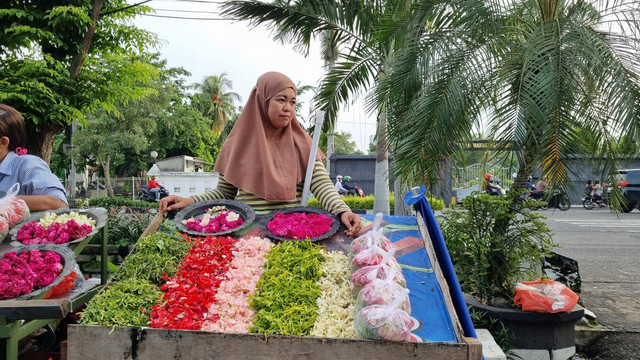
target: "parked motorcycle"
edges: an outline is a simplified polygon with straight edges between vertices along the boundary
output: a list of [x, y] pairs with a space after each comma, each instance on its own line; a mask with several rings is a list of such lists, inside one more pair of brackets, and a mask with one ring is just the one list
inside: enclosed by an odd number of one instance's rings
[[[145, 188], [142, 188], [139, 193], [138, 196], [139, 200], [143, 201], [152, 202], [157, 202], [156, 197], [154, 193]], [[169, 192], [162, 186], [160, 186], [159, 197], [161, 199], [165, 197], [169, 196]]]

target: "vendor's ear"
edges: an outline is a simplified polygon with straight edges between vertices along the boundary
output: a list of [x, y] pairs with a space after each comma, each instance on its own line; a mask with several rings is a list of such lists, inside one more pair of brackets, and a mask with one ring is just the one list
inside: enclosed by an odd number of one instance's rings
[[3, 147], [8, 147], [10, 143], [10, 139], [6, 136], [2, 136], [1, 138], [0, 136], [0, 146]]

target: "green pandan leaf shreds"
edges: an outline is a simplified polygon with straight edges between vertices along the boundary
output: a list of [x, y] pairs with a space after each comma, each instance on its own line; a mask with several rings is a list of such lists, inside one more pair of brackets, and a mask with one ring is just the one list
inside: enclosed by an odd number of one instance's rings
[[126, 257], [124, 262], [115, 275], [117, 280], [123, 280], [133, 278], [148, 280], [157, 285], [161, 285], [165, 282], [162, 278], [165, 274], [169, 277], [175, 275], [179, 263], [187, 253], [192, 244], [180, 236], [163, 233], [154, 233], [139, 240], [132, 253]]
[[139, 327], [148, 326], [150, 319], [149, 315], [151, 308], [160, 298], [163, 294], [157, 286], [145, 280], [135, 279], [128, 279], [122, 281], [110, 284], [108, 288], [101, 291], [90, 301], [87, 307], [80, 315], [82, 324], [91, 325], [118, 326], [132, 326]]
[[321, 275], [322, 264], [325, 260], [320, 251], [321, 247], [308, 241], [301, 242], [284, 242], [275, 247], [267, 256], [266, 269], [258, 282], [256, 294], [251, 300], [251, 306], [256, 312], [250, 332], [258, 333], [308, 336], [313, 328], [316, 319], [318, 308], [315, 300], [321, 295], [317, 282]]

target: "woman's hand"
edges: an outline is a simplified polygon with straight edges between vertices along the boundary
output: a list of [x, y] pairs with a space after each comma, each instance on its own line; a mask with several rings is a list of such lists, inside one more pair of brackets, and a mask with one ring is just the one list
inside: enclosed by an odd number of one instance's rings
[[355, 236], [360, 232], [362, 224], [360, 216], [350, 211], [346, 211], [340, 215], [342, 223], [347, 227], [346, 235], [351, 236]]
[[159, 211], [168, 211], [181, 209], [196, 202], [192, 197], [181, 197], [177, 195], [171, 195], [161, 199], [159, 203]]

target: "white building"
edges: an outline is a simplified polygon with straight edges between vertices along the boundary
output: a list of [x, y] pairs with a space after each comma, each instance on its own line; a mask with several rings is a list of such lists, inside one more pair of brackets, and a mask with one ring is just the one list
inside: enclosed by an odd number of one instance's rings
[[189, 156], [182, 155], [159, 160], [155, 163], [147, 173], [147, 175], [155, 175], [156, 181], [167, 189], [171, 195], [177, 195], [185, 197], [204, 193], [216, 187], [218, 182], [219, 174], [215, 172], [204, 172], [203, 170], [205, 165], [214, 165], [206, 162], [202, 159]]

